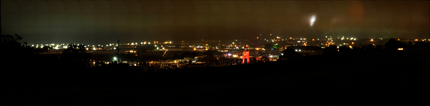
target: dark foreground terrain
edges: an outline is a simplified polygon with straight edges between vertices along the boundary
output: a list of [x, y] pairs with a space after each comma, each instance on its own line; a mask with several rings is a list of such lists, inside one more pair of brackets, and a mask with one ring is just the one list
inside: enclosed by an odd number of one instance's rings
[[25, 105], [108, 105], [112, 104], [121, 105], [135, 104], [140, 105], [265, 105], [405, 105], [428, 104], [429, 78], [430, 54], [428, 50], [397, 52], [367, 52], [351, 54], [339, 54], [305, 58], [280, 62], [213, 68], [198, 68], [160, 72], [131, 72], [124, 69], [99, 70], [83, 69], [71, 67], [57, 67], [49, 65], [42, 67], [34, 68], [25, 66], [2, 69], [9, 72], [2, 75], [2, 92], [0, 100], [2, 104]]

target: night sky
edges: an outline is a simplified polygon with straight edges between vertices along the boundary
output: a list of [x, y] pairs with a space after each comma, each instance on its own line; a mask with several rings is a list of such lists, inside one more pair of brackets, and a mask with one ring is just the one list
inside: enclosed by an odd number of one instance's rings
[[124, 42], [133, 41], [139, 42], [157, 40], [161, 41], [170, 40], [213, 40], [240, 39], [262, 35], [267, 37], [270, 33], [274, 36], [289, 37], [315, 37], [309, 22], [312, 15], [317, 15], [313, 28], [318, 36], [325, 34], [334, 35], [329, 31], [333, 29], [335, 35], [355, 37], [370, 37], [374, 38], [383, 37], [429, 38], [429, 12], [429, 1], [303, 1], [291, 1], [287, 0], [277, 1], [267, 1], [221, 0], [183, 1], [175, 0], [171, 1], [165, 0], [151, 1], [143, 0], [47, 0], [1, 0], [1, 20], [2, 34], [19, 34], [29, 43], [85, 43], [90, 44], [115, 42], [119, 39]]

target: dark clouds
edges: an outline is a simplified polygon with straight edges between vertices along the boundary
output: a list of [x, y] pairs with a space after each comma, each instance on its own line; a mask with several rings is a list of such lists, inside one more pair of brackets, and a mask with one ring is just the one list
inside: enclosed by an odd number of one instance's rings
[[359, 37], [395, 37], [428, 38], [429, 34], [429, 1], [243, 1], [239, 0], [235, 1], [166, 1], [162, 0], [158, 1], [121, 0], [79, 0], [75, 1], [71, 0], [1, 0], [1, 26], [5, 34], [17, 33], [23, 36], [25, 41], [32, 43], [68, 43], [72, 42], [91, 43], [102, 43], [115, 42], [118, 38], [123, 41], [166, 40], [207, 39], [245, 38], [251, 36], [256, 36], [260, 34], [267, 35], [271, 33], [276, 36], [287, 37], [313, 37], [314, 33], [309, 25], [309, 18], [314, 14], [318, 17], [313, 27], [317, 35], [321, 35], [333, 28], [335, 35]]

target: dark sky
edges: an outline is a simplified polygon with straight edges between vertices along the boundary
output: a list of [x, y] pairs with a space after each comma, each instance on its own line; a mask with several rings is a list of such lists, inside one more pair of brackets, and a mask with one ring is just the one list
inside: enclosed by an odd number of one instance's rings
[[340, 1], [336, 0], [330, 1], [293, 1], [288, 0], [278, 1], [235, 0], [225, 1], [206, 0], [198, 1], [161, 0], [155, 1], [141, 0], [1, 0], [1, 25], [3, 34], [12, 34], [17, 33], [24, 37], [23, 41], [31, 43], [69, 43], [73, 42], [80, 43], [105, 43], [114, 42], [118, 39], [124, 42], [130, 41], [175, 40], [205, 39], [210, 40], [237, 39], [260, 35], [267, 36], [271, 33], [275, 36], [288, 37], [315, 37], [309, 22], [312, 15], [316, 15], [316, 20], [313, 27], [317, 35], [322, 35], [333, 29], [335, 35], [357, 37], [392, 37], [429, 38], [429, 1]]

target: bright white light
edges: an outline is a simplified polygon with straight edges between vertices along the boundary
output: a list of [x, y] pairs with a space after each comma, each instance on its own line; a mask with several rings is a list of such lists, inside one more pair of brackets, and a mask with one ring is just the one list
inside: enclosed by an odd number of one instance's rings
[[398, 48], [398, 51], [402, 51], [404, 49], [402, 48]]
[[313, 15], [310, 20], [310, 26], [313, 26], [313, 22], [314, 23], [316, 19], [315, 15]]

